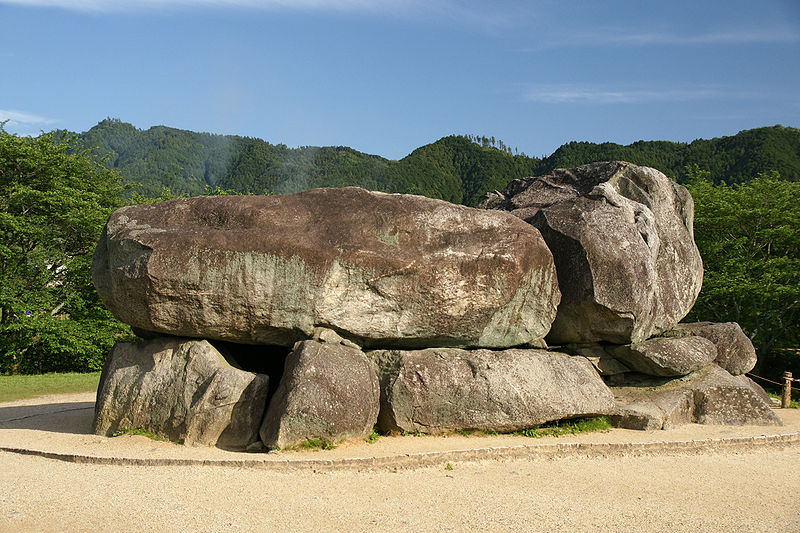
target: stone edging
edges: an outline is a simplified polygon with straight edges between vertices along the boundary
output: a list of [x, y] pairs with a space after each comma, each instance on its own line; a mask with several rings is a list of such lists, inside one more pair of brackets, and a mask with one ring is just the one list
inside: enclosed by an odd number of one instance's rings
[[300, 470], [309, 470], [322, 472], [364, 470], [394, 470], [440, 466], [451, 463], [491, 460], [558, 459], [573, 457], [589, 458], [619, 456], [649, 456], [704, 453], [786, 447], [800, 444], [800, 432], [785, 434], [763, 435], [748, 437], [732, 437], [679, 441], [660, 441], [616, 443], [565, 443], [521, 445], [442, 451], [408, 453], [391, 456], [324, 459], [219, 459], [109, 457], [62, 453], [22, 448], [0, 446], [0, 451], [41, 457], [69, 462], [86, 464], [137, 466], [208, 466], [262, 469], [278, 472], [292, 472]]

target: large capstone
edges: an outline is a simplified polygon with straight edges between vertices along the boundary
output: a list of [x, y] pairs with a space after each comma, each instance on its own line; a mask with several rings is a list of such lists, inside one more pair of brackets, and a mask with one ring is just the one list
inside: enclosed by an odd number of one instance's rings
[[381, 410], [377, 424], [383, 432], [438, 433], [463, 429], [507, 432], [528, 428], [553, 420], [610, 413], [614, 406], [613, 396], [589, 361], [582, 357], [572, 357], [564, 354], [533, 349], [515, 349], [499, 351], [446, 349], [412, 350], [377, 350], [367, 353], [376, 363], [381, 384]]
[[540, 229], [554, 256], [562, 297], [557, 316], [547, 340], [551, 344], [596, 342], [605, 341], [620, 344], [637, 343], [673, 327], [689, 312], [701, 288], [703, 272], [702, 262], [693, 238], [693, 201], [687, 190], [656, 170], [623, 162], [603, 162], [567, 170], [558, 169], [544, 176], [514, 180], [503, 193], [494, 192], [483, 200], [481, 207], [508, 211]]
[[258, 431], [266, 406], [269, 380], [267, 376], [239, 370], [229, 365], [222, 355], [207, 341], [175, 338], [162, 338], [136, 343], [117, 343], [107, 357], [100, 381], [95, 410], [94, 433], [107, 436], [124, 429], [142, 429], [174, 441], [182, 441], [188, 445], [214, 445], [229, 449], [245, 449], [259, 440]]
[[379, 404], [379, 391], [378, 378], [371, 362], [359, 348], [340, 338], [330, 330], [317, 330], [316, 340], [300, 341], [289, 355], [281, 382], [271, 401], [260, 431], [262, 442], [269, 448], [284, 448], [310, 441], [334, 442], [347, 439], [368, 437], [374, 427], [378, 416]]
[[186, 198], [153, 204], [124, 207], [111, 215], [94, 256], [93, 280], [104, 303], [120, 320], [142, 330], [249, 344], [293, 345], [297, 341], [309, 338], [316, 326], [328, 327], [363, 346], [408, 347], [460, 346], [497, 348], [521, 345], [543, 337], [549, 331], [560, 297], [552, 256], [537, 229], [506, 213], [469, 208], [418, 196], [370, 192], [357, 188], [313, 190], [285, 196], [225, 196]]

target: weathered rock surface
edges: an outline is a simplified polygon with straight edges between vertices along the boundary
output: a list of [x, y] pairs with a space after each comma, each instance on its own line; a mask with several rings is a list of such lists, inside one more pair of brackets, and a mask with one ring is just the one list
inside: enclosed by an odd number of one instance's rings
[[589, 362], [585, 358], [534, 349], [513, 349], [504, 351], [444, 349], [429, 349], [420, 351], [378, 350], [367, 353], [376, 363], [381, 384], [381, 410], [377, 426], [385, 431], [436, 433], [462, 429], [472, 429], [507, 432], [532, 427], [552, 420], [609, 413], [615, 407], [612, 394]]
[[125, 428], [144, 429], [174, 441], [182, 441], [188, 445], [213, 445], [230, 449], [244, 449], [258, 441], [258, 431], [266, 405], [268, 390], [268, 376], [237, 370], [230, 366], [219, 352], [206, 341], [171, 338], [161, 338], [138, 343], [117, 343], [111, 351], [106, 361], [99, 386], [95, 411], [94, 432], [101, 435], [108, 435]]
[[610, 418], [614, 426], [628, 429], [645, 430], [666, 430], [693, 422], [694, 404], [694, 394], [692, 390], [678, 389], [645, 391], [634, 389], [612, 387], [617, 405], [616, 411]]
[[769, 402], [764, 400], [763, 390], [745, 376], [731, 376], [727, 371], [716, 365], [711, 365], [709, 372], [694, 384], [695, 411], [694, 418], [697, 423], [704, 424], [731, 425], [783, 425], [783, 421], [771, 410]]
[[[95, 431], [107, 435], [124, 427], [142, 428], [188, 444], [211, 444], [233, 449], [286, 448], [310, 440], [337, 441], [368, 436], [376, 423], [383, 431], [433, 434], [463, 429], [509, 432], [560, 419], [608, 414], [623, 428], [658, 429], [693, 422], [716, 424], [779, 424], [764, 390], [743, 375], [755, 365], [754, 347], [736, 324], [677, 324], [692, 307], [702, 284], [702, 263], [692, 237], [693, 202], [687, 191], [656, 170], [623, 162], [606, 162], [513, 181], [505, 192], [489, 194], [479, 210], [417, 196], [369, 192], [359, 188], [319, 189], [283, 196], [200, 197], [122, 208], [111, 215], [95, 253], [92, 276], [99, 295], [114, 314], [150, 341], [115, 345], [104, 369], [96, 403]], [[564, 352], [547, 351], [547, 342]]]
[[620, 360], [631, 369], [650, 375], [671, 377], [682, 376], [701, 369], [710, 364], [717, 356], [717, 350], [714, 343], [705, 338], [696, 336], [670, 338], [658, 337], [634, 344], [628, 345], [609, 345], [605, 348], [611, 355]]
[[94, 256], [93, 281], [104, 303], [121, 321], [148, 331], [253, 344], [293, 345], [298, 340], [308, 339], [316, 326], [327, 326], [359, 344], [404, 347], [455, 346], [505, 347], [528, 343], [544, 336], [550, 328], [560, 296], [552, 256], [538, 231], [509, 214], [469, 208], [418, 196], [370, 192], [357, 188], [313, 190], [285, 196], [226, 196], [187, 198], [119, 209], [110, 218]]
[[742, 330], [738, 323], [733, 322], [723, 323], [701, 322], [697, 323], [682, 323], [662, 335], [671, 337], [694, 336], [703, 337], [714, 343], [717, 349], [716, 363], [733, 375], [745, 374], [753, 369], [757, 361], [756, 351], [750, 339]]
[[317, 332], [320, 339], [300, 342], [288, 357], [281, 383], [272, 399], [260, 431], [262, 441], [269, 448], [285, 448], [311, 440], [334, 442], [351, 438], [365, 438], [372, 432], [378, 417], [380, 392], [377, 376], [371, 362], [357, 347], [353, 347], [330, 330]]
[[611, 376], [629, 372], [632, 369], [618, 359], [609, 354], [607, 350], [603, 345], [597, 344], [576, 345], [572, 344], [563, 347], [564, 351], [572, 355], [576, 355], [584, 357], [591, 362], [598, 373], [602, 376]]
[[733, 376], [716, 364], [712, 364], [700, 371], [681, 378], [669, 380], [649, 378], [645, 376], [629, 377], [627, 385], [612, 388], [617, 404], [616, 412], [611, 417], [612, 423], [618, 427], [647, 430], [656, 429], [667, 429], [679, 425], [694, 422], [702, 424], [731, 425], [784, 425], [779, 417], [770, 409], [769, 402], [764, 400], [763, 390], [744, 376]]
[[606, 341], [618, 344], [637, 343], [675, 326], [690, 310], [701, 288], [703, 271], [701, 258], [693, 240], [693, 201], [687, 190], [656, 170], [623, 162], [607, 162], [587, 165], [569, 170], [559, 169], [544, 176], [514, 180], [503, 193], [492, 193], [481, 203], [482, 207], [508, 211], [540, 229], [554, 255], [562, 297], [557, 316], [547, 340], [549, 344], [580, 343]]

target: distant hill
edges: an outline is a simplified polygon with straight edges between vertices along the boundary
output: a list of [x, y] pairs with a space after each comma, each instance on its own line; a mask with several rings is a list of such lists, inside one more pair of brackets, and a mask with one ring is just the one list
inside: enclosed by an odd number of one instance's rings
[[130, 189], [145, 196], [159, 196], [166, 186], [175, 194], [201, 195], [208, 186], [245, 193], [291, 193], [315, 187], [356, 185], [375, 190], [415, 193], [473, 206], [485, 191], [504, 188], [511, 179], [545, 173], [557, 167], [570, 167], [594, 161], [620, 159], [658, 168], [677, 181], [685, 181], [687, 165], [711, 172], [712, 180], [733, 183], [749, 180], [762, 171], [776, 170], [787, 180], [800, 180], [800, 130], [779, 125], [743, 131], [734, 136], [682, 143], [665, 141], [640, 141], [626, 146], [610, 143], [571, 142], [561, 146], [551, 155], [542, 159], [511, 153], [500, 140], [498, 148], [494, 139], [450, 136], [419, 148], [397, 162], [344, 147], [310, 147], [290, 148], [282, 144], [274, 145], [260, 139], [199, 133], [160, 126], [142, 130], [116, 119], [106, 119], [78, 137], [80, 146], [94, 151], [107, 167], [118, 170]]
[[761, 172], [777, 170], [784, 179], [794, 181], [800, 180], [800, 129], [777, 125], [741, 131], [737, 135], [706, 140], [699, 139], [689, 143], [662, 141], [639, 141], [626, 146], [610, 143], [571, 142], [561, 146], [551, 155], [543, 159], [539, 170], [550, 170], [556, 168], [567, 168], [598, 160], [623, 160], [656, 168], [680, 182], [685, 180], [687, 167], [696, 165], [699, 169], [709, 171], [713, 181], [731, 184], [749, 180]]

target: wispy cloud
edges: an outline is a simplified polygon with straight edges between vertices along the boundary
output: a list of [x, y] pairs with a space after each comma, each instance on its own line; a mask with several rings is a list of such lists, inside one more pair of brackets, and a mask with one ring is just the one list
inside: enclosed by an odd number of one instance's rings
[[354, 13], [377, 16], [405, 18], [432, 23], [456, 24], [461, 27], [492, 32], [501, 31], [518, 23], [530, 9], [524, 5], [520, 6], [515, 0], [497, 0], [493, 3], [483, 3], [470, 0], [0, 0], [0, 5], [13, 5], [32, 8], [52, 8], [92, 14], [181, 12], [192, 9], [237, 9], [267, 12], [272, 11], [306, 13], [330, 13], [349, 14]]
[[0, 122], [5, 122], [4, 130], [22, 135], [38, 134], [40, 130], [57, 122], [56, 120], [29, 113], [11, 110], [0, 109]]
[[59, 8], [76, 11], [91, 12], [142, 11], [157, 9], [177, 9], [189, 7], [209, 7], [232, 8], [301, 10], [348, 11], [390, 12], [401, 11], [424, 4], [421, 0], [0, 0], [0, 4], [9, 4], [30, 7], [38, 7]]
[[731, 93], [715, 87], [669, 88], [640, 88], [579, 85], [539, 85], [535, 84], [526, 86], [522, 92], [523, 101], [552, 104], [628, 104], [650, 102], [683, 102], [724, 97], [728, 98], [732, 97], [739, 98], [747, 96], [743, 93]]
[[796, 28], [772, 27], [774, 28], [758, 28], [736, 29], [693, 34], [687, 34], [660, 32], [646, 32], [634, 33], [618, 28], [606, 28], [598, 31], [582, 32], [577, 35], [561, 34], [559, 37], [543, 41], [538, 48], [583, 47], [590, 46], [671, 46], [724, 45], [751, 44], [787, 44], [800, 42], [800, 31]]
[[702, 34], [687, 35], [660, 33], [645, 33], [625, 35], [620, 33], [599, 38], [598, 41], [614, 45], [668, 45], [729, 44], [749, 44], [790, 43], [800, 41], [800, 32], [776, 28], [771, 29], [748, 29], [737, 31], [711, 32]]

